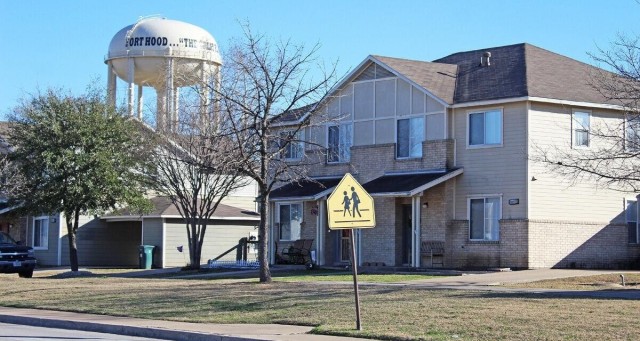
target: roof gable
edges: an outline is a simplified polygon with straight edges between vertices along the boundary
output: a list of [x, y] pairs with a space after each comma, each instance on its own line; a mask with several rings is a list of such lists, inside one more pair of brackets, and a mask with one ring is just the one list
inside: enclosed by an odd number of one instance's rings
[[429, 94], [442, 102], [448, 104], [453, 104], [458, 65], [419, 61], [379, 56], [372, 56], [373, 60], [393, 70], [399, 77], [403, 78], [420, 87]]

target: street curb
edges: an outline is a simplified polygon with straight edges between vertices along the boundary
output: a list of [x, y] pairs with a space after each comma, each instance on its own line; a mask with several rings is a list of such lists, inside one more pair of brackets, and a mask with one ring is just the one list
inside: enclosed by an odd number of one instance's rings
[[259, 338], [261, 339], [254, 338], [200, 333], [196, 332], [154, 328], [106, 324], [80, 321], [68, 321], [37, 317], [16, 316], [4, 314], [0, 314], [0, 322], [41, 327], [88, 331], [121, 335], [151, 338], [181, 341], [263, 341], [269, 339]]

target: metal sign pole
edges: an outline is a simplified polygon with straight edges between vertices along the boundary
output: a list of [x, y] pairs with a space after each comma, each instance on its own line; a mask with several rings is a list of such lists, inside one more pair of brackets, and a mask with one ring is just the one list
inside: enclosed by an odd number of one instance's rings
[[350, 229], [351, 251], [351, 259], [353, 272], [354, 288], [355, 296], [356, 318], [356, 326], [357, 330], [361, 331], [362, 329], [361, 323], [359, 295], [357, 275], [357, 260], [356, 255], [355, 244], [354, 229]]

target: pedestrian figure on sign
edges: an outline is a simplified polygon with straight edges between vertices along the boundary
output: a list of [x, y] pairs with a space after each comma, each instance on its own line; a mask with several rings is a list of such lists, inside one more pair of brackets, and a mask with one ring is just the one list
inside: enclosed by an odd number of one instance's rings
[[358, 206], [360, 202], [359, 196], [358, 195], [355, 191], [355, 189], [356, 188], [352, 187], [351, 188], [352, 193], [351, 200], [353, 203], [353, 216], [354, 218], [357, 211], [358, 216], [361, 217], [361, 215]]
[[351, 201], [348, 195], [347, 196], [347, 191], [345, 191], [343, 192], [344, 196], [342, 204], [344, 205], [343, 214], [344, 217], [347, 212], [351, 217], [350, 205], [350, 201]]

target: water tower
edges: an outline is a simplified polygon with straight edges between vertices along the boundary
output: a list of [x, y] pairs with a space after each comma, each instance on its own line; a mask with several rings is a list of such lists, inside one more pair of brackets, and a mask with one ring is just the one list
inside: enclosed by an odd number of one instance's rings
[[[137, 100], [137, 115], [142, 120], [143, 94], [143, 86], [154, 87], [157, 95], [156, 130], [168, 129], [173, 130], [177, 126], [179, 106], [179, 88], [188, 86], [203, 85], [200, 89], [206, 92], [202, 94], [200, 105], [203, 114], [209, 113], [209, 101], [208, 86], [219, 86], [219, 71], [221, 64], [221, 59], [216, 41], [206, 30], [188, 23], [157, 17], [149, 17], [141, 19], [134, 24], [121, 29], [111, 40], [105, 62], [108, 66], [108, 97], [111, 104], [116, 105], [116, 76], [128, 83], [127, 95], [128, 115], [133, 116]], [[135, 85], [137, 85], [137, 97], [135, 93]]]

